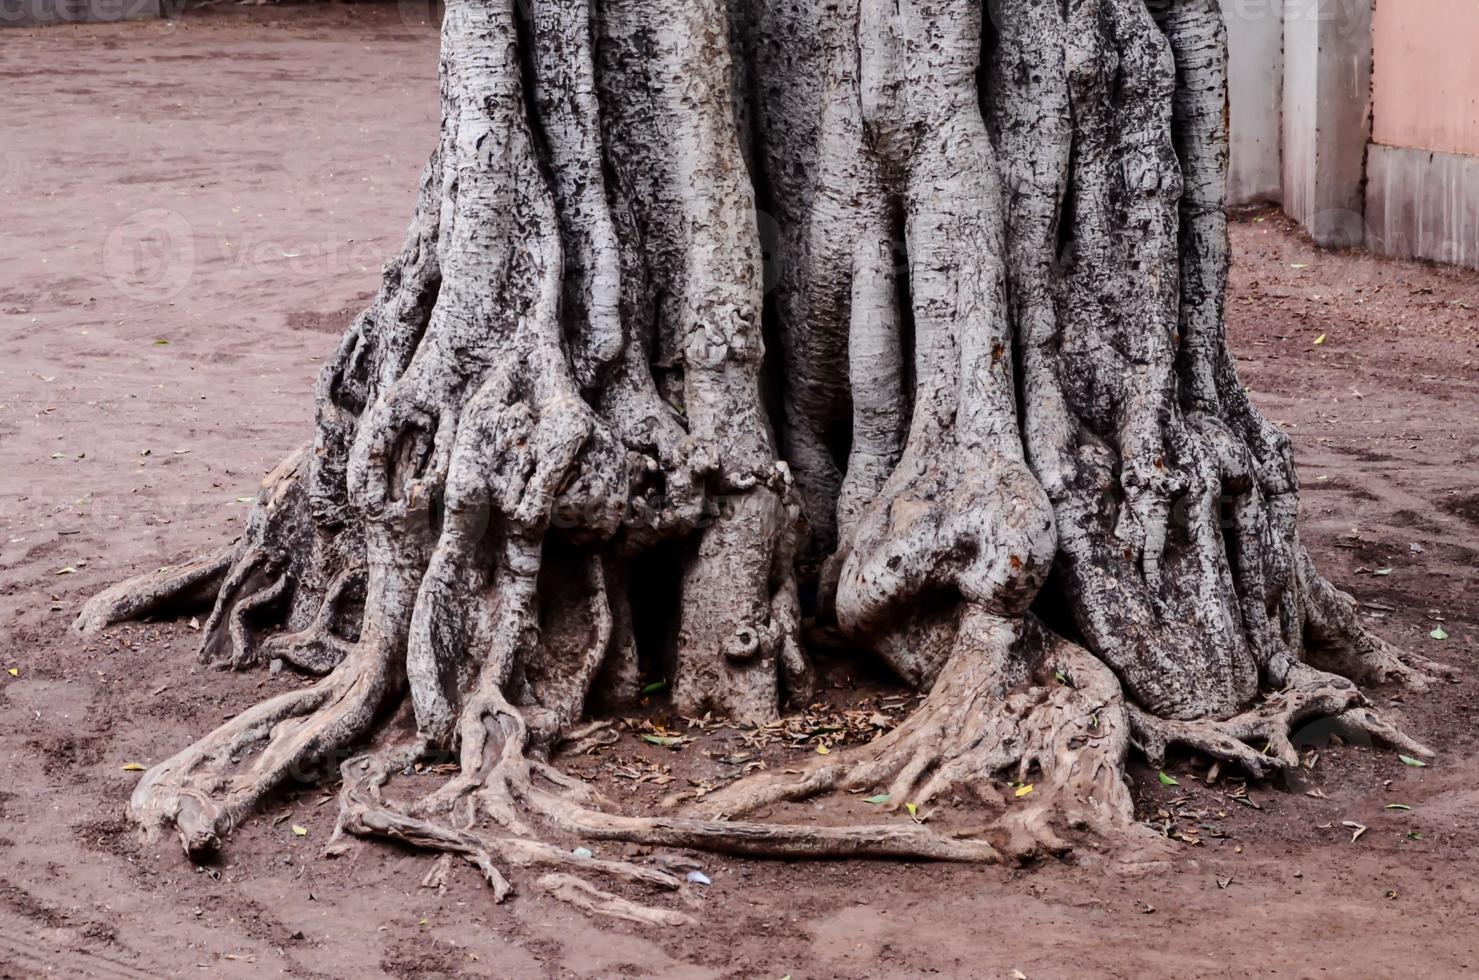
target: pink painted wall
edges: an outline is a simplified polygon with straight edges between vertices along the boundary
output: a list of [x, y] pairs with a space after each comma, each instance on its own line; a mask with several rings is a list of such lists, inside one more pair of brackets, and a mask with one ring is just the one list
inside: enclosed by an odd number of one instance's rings
[[1479, 0], [1376, 0], [1373, 24], [1373, 138], [1376, 143], [1479, 156]]

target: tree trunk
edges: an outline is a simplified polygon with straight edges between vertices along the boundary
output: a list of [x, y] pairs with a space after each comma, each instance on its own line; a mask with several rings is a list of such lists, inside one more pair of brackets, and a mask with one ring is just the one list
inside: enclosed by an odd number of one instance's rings
[[[244, 538], [225, 553], [114, 588], [89, 604], [78, 625], [89, 630], [214, 590], [202, 659], [239, 668], [277, 658], [323, 679], [248, 710], [143, 776], [130, 811], [149, 830], [175, 826], [190, 853], [205, 852], [300, 766], [345, 758], [340, 831], [396, 837], [466, 857], [505, 895], [501, 864], [555, 866], [542, 886], [593, 911], [664, 923], [686, 918], [601, 891], [559, 867], [674, 889], [671, 875], [623, 862], [576, 861], [534, 832], [785, 855], [886, 854], [978, 861], [1066, 848], [1066, 828], [1121, 842], [1138, 834], [1123, 766], [1132, 743], [1154, 759], [1181, 743], [1263, 774], [1299, 764], [1290, 728], [1325, 715], [1416, 755], [1426, 752], [1372, 712], [1354, 682], [1422, 682], [1426, 674], [1358, 625], [1352, 600], [1320, 578], [1296, 532], [1298, 485], [1287, 438], [1251, 405], [1226, 345], [1226, 51], [1216, 0], [835, 0], [684, 0], [452, 0], [442, 29], [442, 123], [405, 244], [319, 378], [315, 438], [265, 480]], [[801, 618], [813, 615], [930, 695], [901, 727], [858, 751], [821, 759], [800, 777], [760, 774], [706, 798], [702, 812], [630, 817], [546, 761], [591, 709], [636, 694], [639, 637], [667, 637], [676, 710], [766, 723], [811, 684]], [[913, 824], [823, 829], [734, 819], [777, 800], [862, 788], [888, 790], [893, 806], [969, 789], [990, 820], [964, 839]], [[385, 802], [379, 788], [404, 765], [437, 750], [455, 752], [461, 773], [410, 809]], [[349, 757], [404, 698], [414, 707], [415, 741]], [[1004, 807], [1001, 785], [1034, 774], [1027, 803]]]

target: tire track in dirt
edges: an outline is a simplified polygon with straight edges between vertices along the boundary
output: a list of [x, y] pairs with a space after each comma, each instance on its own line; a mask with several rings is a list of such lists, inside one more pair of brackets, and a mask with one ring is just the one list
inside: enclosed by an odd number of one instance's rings
[[[1311, 453], [1305, 458], [1305, 465], [1315, 469], [1340, 470], [1342, 483], [1382, 504], [1381, 510], [1389, 516], [1408, 511], [1420, 514], [1423, 527], [1410, 529], [1434, 535], [1441, 533], [1451, 534], [1461, 539], [1471, 537], [1474, 533], [1471, 523], [1447, 511], [1417, 492], [1409, 490], [1400, 484], [1395, 474], [1383, 469], [1351, 467], [1347, 461], [1355, 455], [1352, 451], [1335, 447], [1335, 452], [1346, 459], [1338, 460]], [[1383, 526], [1397, 528], [1401, 525], [1388, 523]]]
[[0, 978], [46, 975], [67, 977], [106, 978], [110, 980], [154, 980], [167, 974], [165, 968], [154, 964], [141, 968], [120, 959], [115, 955], [95, 951], [79, 946], [67, 946], [55, 940], [48, 939], [22, 917], [6, 911], [0, 911]]

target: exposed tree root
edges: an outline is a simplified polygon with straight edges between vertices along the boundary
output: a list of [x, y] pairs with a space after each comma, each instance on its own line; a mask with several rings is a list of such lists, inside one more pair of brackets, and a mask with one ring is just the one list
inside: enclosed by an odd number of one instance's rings
[[88, 634], [96, 633], [116, 623], [156, 616], [178, 615], [191, 609], [208, 608], [214, 601], [238, 551], [238, 546], [234, 542], [177, 566], [168, 566], [123, 581], [90, 598], [84, 605], [72, 627], [77, 633]]
[[[864, 747], [832, 760], [814, 762], [800, 779], [766, 774], [741, 781], [706, 797], [704, 812], [732, 815], [748, 813], [783, 800], [799, 800], [834, 790], [887, 792], [886, 808], [894, 811], [911, 803], [917, 811], [944, 795], [967, 795], [996, 815], [1002, 853], [1020, 860], [1071, 849], [1060, 830], [1088, 830], [1119, 846], [1136, 837], [1134, 807], [1122, 771], [1130, 734], [1126, 707], [1117, 679], [1091, 654], [1032, 625], [1027, 639], [1014, 638], [1007, 623], [991, 625], [978, 621], [962, 625], [962, 641], [924, 702], [897, 728]], [[983, 649], [974, 645], [986, 636], [997, 640]], [[1016, 673], [1026, 668], [1028, 681], [1020, 684]]]
[[592, 913], [639, 923], [672, 927], [698, 924], [693, 917], [680, 912], [643, 906], [624, 898], [602, 891], [581, 878], [565, 873], [543, 875], [538, 881], [539, 886], [550, 895]]
[[166, 827], [175, 826], [187, 853], [199, 856], [218, 850], [223, 837], [269, 793], [291, 777], [306, 781], [324, 776], [313, 768], [363, 738], [392, 688], [395, 676], [387, 644], [365, 641], [329, 676], [309, 687], [281, 694], [238, 714], [204, 738], [146, 772], [131, 795], [129, 813], [151, 836]]
[[[493, 889], [495, 901], [502, 902], [513, 889], [495, 863], [495, 859], [515, 867], [550, 866], [564, 868], [666, 891], [678, 891], [684, 882], [668, 873], [627, 862], [584, 857], [536, 839], [503, 835], [491, 836], [398, 812], [382, 800], [380, 789], [389, 780], [392, 766], [401, 767], [418, 755], [415, 751], [390, 752], [386, 758], [363, 756], [344, 764], [338, 825], [327, 849], [330, 854], [342, 853], [341, 834], [388, 837], [410, 844], [459, 856], [478, 868]], [[645, 920], [671, 925], [690, 921], [684, 916], [649, 909], [609, 896], [581, 882], [579, 893], [587, 899], [609, 899], [615, 904], [594, 909], [627, 918], [638, 912], [650, 913]], [[565, 873], [558, 878], [563, 891], [579, 880]], [[440, 865], [431, 873], [439, 879], [445, 872]]]
[[1256, 778], [1299, 767], [1300, 753], [1290, 736], [1311, 719], [1328, 719], [1348, 736], [1366, 735], [1389, 747], [1414, 756], [1432, 757], [1432, 751], [1410, 738], [1370, 708], [1367, 700], [1349, 680], [1298, 663], [1290, 665], [1287, 687], [1272, 694], [1255, 708], [1224, 720], [1179, 720], [1158, 718], [1130, 705], [1130, 720], [1136, 742], [1153, 764], [1164, 764], [1166, 749], [1173, 744], [1200, 751], [1214, 758], [1235, 762]]
[[1322, 577], [1301, 545], [1298, 554], [1297, 571], [1304, 595], [1306, 640], [1303, 657], [1311, 666], [1339, 675], [1361, 685], [1398, 684], [1420, 692], [1440, 677], [1452, 676], [1455, 670], [1450, 666], [1407, 651], [1399, 651], [1362, 625], [1358, 619], [1358, 604], [1352, 597], [1336, 588]]
[[[394, 772], [416, 762], [426, 747], [421, 745], [355, 758], [343, 764], [339, 819], [327, 853], [344, 853], [343, 834], [389, 838], [462, 858], [479, 870], [501, 903], [514, 889], [497, 864], [523, 868], [542, 866], [563, 869], [539, 879], [537, 884], [553, 896], [599, 914], [664, 926], [694, 924], [686, 913], [640, 904], [597, 888], [585, 878], [596, 876], [653, 890], [677, 892], [691, 905], [684, 882], [669, 873], [627, 861], [600, 859], [546, 842], [530, 826], [536, 820], [553, 832], [587, 842], [614, 841], [653, 846], [696, 848], [742, 855], [793, 857], [894, 857], [955, 861], [998, 861], [998, 852], [986, 841], [949, 837], [910, 823], [834, 828], [677, 817], [633, 817], [607, 812], [612, 805], [591, 787], [527, 756], [527, 733], [517, 712], [503, 705], [498, 712], [499, 730], [511, 737], [495, 750], [488, 742], [480, 747], [492, 754], [474, 769], [464, 754], [462, 774], [414, 807], [415, 816], [386, 803], [381, 792]], [[443, 884], [447, 866], [439, 861], [423, 884]], [[485, 833], [473, 828], [488, 821], [496, 832]]]

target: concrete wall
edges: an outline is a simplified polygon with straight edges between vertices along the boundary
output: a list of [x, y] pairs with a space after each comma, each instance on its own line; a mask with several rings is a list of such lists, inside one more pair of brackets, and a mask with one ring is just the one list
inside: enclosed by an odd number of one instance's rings
[[1374, 141], [1385, 145], [1479, 155], [1479, 3], [1474, 0], [1378, 0], [1372, 32], [1375, 67], [1373, 81]]
[[1306, 228], [1321, 245], [1355, 246], [1364, 240], [1364, 155], [1370, 132], [1371, 14], [1370, 0], [1284, 0], [1283, 209]]
[[1373, 143], [1369, 156], [1366, 214], [1368, 229], [1368, 247], [1375, 252], [1406, 258], [1421, 258], [1479, 268], [1479, 156], [1441, 153], [1427, 150], [1388, 147]]
[[0, 26], [33, 26], [59, 23], [117, 21], [141, 18], [156, 18], [161, 16], [161, 0], [0, 0]]
[[1241, 204], [1281, 200], [1281, 122], [1284, 84], [1283, 21], [1281, 0], [1220, 0], [1228, 35], [1229, 59], [1229, 115], [1231, 151], [1228, 191], [1230, 204]]
[[1318, 32], [1315, 22], [1302, 19], [1284, 26], [1284, 70], [1281, 113], [1281, 199], [1286, 213], [1302, 222], [1313, 210], [1314, 181], [1313, 177], [1318, 89], [1317, 68], [1319, 59], [1310, 53], [1318, 48]]
[[1403, 257], [1417, 257], [1479, 268], [1479, 0], [1378, 0], [1373, 21], [1373, 143], [1369, 150], [1366, 193], [1367, 245], [1375, 252]]
[[1229, 35], [1231, 158], [1228, 201], [1234, 204], [1274, 199], [1322, 245], [1365, 246], [1381, 254], [1424, 258], [1479, 268], [1479, 0], [1220, 0]]

